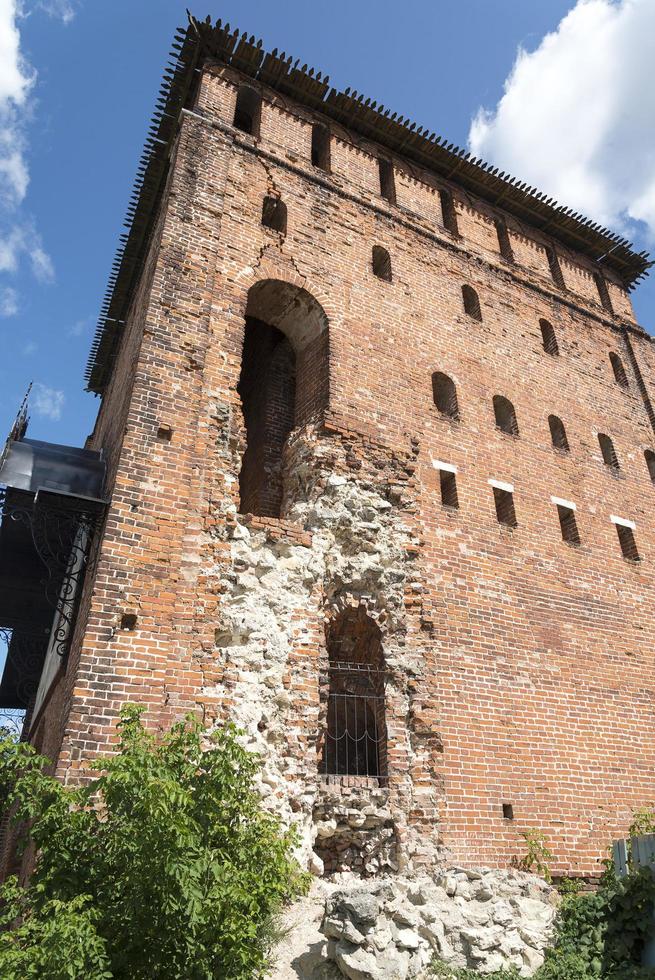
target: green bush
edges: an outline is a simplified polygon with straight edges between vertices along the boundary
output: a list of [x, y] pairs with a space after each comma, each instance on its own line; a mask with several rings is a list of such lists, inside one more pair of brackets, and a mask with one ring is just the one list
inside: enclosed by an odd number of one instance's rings
[[23, 831], [23, 847], [29, 839], [36, 848], [38, 862], [28, 885], [21, 889], [13, 878], [0, 889], [0, 976], [5, 980], [82, 980], [153, 980], [212, 980], [249, 980], [264, 973], [273, 921], [284, 903], [301, 892], [306, 880], [292, 856], [294, 834], [282, 831], [276, 818], [262, 810], [253, 782], [260, 762], [240, 745], [232, 726], [218, 731], [209, 750], [203, 751], [201, 726], [191, 718], [173, 727], [160, 741], [145, 731], [140, 719], [141, 710], [129, 705], [122, 713], [118, 752], [93, 764], [102, 773], [83, 788], [68, 789], [45, 772], [48, 763], [27, 745], [8, 738], [0, 740], [0, 786]]

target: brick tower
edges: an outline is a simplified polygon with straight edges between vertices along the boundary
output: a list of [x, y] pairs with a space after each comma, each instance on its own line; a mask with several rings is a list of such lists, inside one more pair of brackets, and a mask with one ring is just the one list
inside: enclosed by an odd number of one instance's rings
[[[232, 718], [264, 757], [262, 788], [267, 803], [301, 828], [304, 861], [318, 873], [350, 868], [364, 874], [449, 860], [503, 868], [519, 850], [519, 831], [542, 828], [562, 873], [594, 874], [611, 838], [625, 832], [633, 809], [655, 798], [653, 601], [655, 597], [655, 347], [634, 317], [628, 292], [648, 267], [647, 259], [618, 238], [356, 94], [332, 91], [326, 78], [220, 25], [193, 22], [176, 39], [174, 68], [169, 72], [89, 365], [88, 386], [102, 398], [95, 430], [68, 475], [19, 483], [10, 465], [22, 451], [62, 467], [65, 449], [28, 441], [20, 424], [9, 443], [0, 479], [6, 485], [0, 565], [13, 558], [8, 516], [18, 497], [34, 526], [69, 507], [54, 624], [44, 611], [37, 668], [29, 675], [19, 654], [20, 623], [0, 622], [13, 631], [1, 702], [29, 707], [24, 734], [52, 758], [63, 781], [79, 781], [90, 758], [111, 748], [121, 704], [144, 701], [154, 729], [192, 711], [210, 728]], [[77, 476], [91, 467], [95, 482], [83, 492]], [[22, 566], [25, 583], [34, 573], [34, 555]]]

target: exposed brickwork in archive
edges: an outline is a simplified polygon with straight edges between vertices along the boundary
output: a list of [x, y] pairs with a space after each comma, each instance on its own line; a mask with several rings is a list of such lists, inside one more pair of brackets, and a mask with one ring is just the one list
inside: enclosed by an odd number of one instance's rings
[[[233, 129], [237, 76], [230, 68], [204, 69], [193, 112], [184, 112], [159, 219], [90, 446], [106, 450], [111, 468], [111, 509], [81, 611], [76, 645], [41, 720], [42, 751], [55, 755], [62, 779], [80, 779], [88, 758], [112, 745], [118, 708], [126, 699], [147, 702], [152, 726], [165, 725], [187, 711], [201, 711], [208, 727], [234, 716], [266, 758], [262, 787], [269, 804], [302, 827], [304, 856], [314, 869], [415, 867], [440, 859], [503, 867], [520, 851], [519, 831], [536, 826], [546, 833], [560, 872], [595, 874], [610, 839], [625, 832], [632, 809], [655, 798], [652, 612], [655, 595], [655, 492], [643, 454], [654, 447], [655, 347], [635, 323], [629, 297], [617, 282], [606, 282], [614, 314], [603, 307], [591, 263], [451, 185], [458, 235], [443, 228], [441, 181], [394, 158], [395, 202], [381, 196], [377, 148], [331, 124], [330, 173], [311, 164], [313, 113], [264, 90], [258, 137]], [[321, 772], [332, 668], [325, 636], [364, 616], [380, 642], [380, 680], [366, 691], [385, 694], [378, 774]], [[239, 394], [245, 325], [260, 321], [286, 352], [275, 386], [252, 370], [249, 402]], [[257, 438], [271, 456], [243, 475], [247, 411], [265, 403], [270, 411]], [[498, 524], [491, 480], [512, 488], [517, 527]], [[634, 522], [640, 563], [623, 559], [612, 516]], [[434, 405], [432, 377], [439, 371], [456, 384], [455, 416]], [[287, 209], [286, 233], [261, 225], [266, 195], [281, 198]], [[505, 434], [494, 426], [494, 395], [513, 404], [520, 435]], [[556, 500], [574, 505], [580, 546], [563, 542]], [[372, 249], [376, 244], [389, 251], [391, 282], [372, 275]], [[621, 469], [603, 464], [598, 431], [612, 437]], [[552, 447], [550, 415], [565, 425], [570, 452]], [[476, 290], [482, 319], [464, 312], [462, 286]], [[558, 354], [545, 351], [540, 319], [553, 326]], [[616, 382], [609, 353], [620, 355], [629, 388]], [[553, 280], [551, 248], [556, 248], [565, 290]], [[441, 463], [446, 467], [449, 505], [442, 505]], [[133, 629], [121, 629], [125, 613], [137, 615]]]

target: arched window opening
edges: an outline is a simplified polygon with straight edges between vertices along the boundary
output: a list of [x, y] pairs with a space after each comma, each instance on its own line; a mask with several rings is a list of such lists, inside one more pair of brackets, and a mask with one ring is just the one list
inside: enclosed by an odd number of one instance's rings
[[555, 331], [551, 323], [542, 317], [539, 321], [542, 337], [542, 345], [545, 352], [552, 356], [559, 356], [559, 349], [556, 336]]
[[387, 739], [385, 715], [385, 664], [379, 628], [362, 607], [346, 609], [332, 621], [327, 629], [328, 675], [322, 688], [327, 689], [326, 720], [320, 765], [321, 774], [326, 775], [372, 777], [384, 780], [387, 776]]
[[514, 256], [505, 219], [497, 218], [494, 220], [497, 235], [500, 253], [503, 258], [508, 262], [514, 263]]
[[287, 208], [284, 202], [280, 198], [267, 195], [264, 198], [262, 210], [262, 225], [280, 233], [286, 234], [287, 224]]
[[459, 419], [459, 412], [457, 394], [455, 384], [451, 378], [441, 372], [435, 372], [432, 376], [433, 399], [435, 405], [441, 414], [452, 419]]
[[251, 288], [248, 297], [240, 379], [237, 389], [241, 399], [245, 427], [246, 443], [239, 476], [240, 512], [280, 518], [284, 497], [283, 451], [292, 430], [320, 416], [328, 401], [328, 325], [324, 310], [306, 290], [278, 280], [263, 280]]
[[378, 245], [374, 245], [372, 251], [372, 262], [373, 272], [376, 277], [388, 282], [392, 282], [392, 271], [390, 254], [386, 249]]
[[550, 415], [548, 419], [553, 447], [563, 451], [569, 452], [570, 448], [564, 424], [560, 418], [554, 415]]
[[379, 156], [378, 161], [380, 189], [381, 196], [392, 204], [396, 204], [396, 197], [394, 171], [392, 162], [388, 159]]
[[500, 430], [507, 434], [518, 437], [519, 433], [518, 423], [514, 407], [510, 401], [505, 397], [500, 395], [493, 396], [493, 404], [496, 426]]
[[559, 289], [564, 290], [566, 287], [559, 260], [556, 251], [551, 247], [547, 245], [546, 252], [551, 276], [554, 283]]
[[455, 210], [454, 200], [451, 192], [445, 188], [441, 188], [439, 192], [442, 215], [442, 221], [444, 228], [454, 235], [459, 236], [456, 208]]
[[612, 303], [605, 278], [600, 273], [594, 273], [594, 279], [601, 304], [606, 311], [610, 313], [614, 312]]
[[623, 363], [619, 355], [614, 352], [610, 352], [609, 357], [613, 371], [615, 380], [619, 386], [625, 389], [629, 389], [629, 384]]
[[479, 297], [475, 289], [467, 284], [462, 285], [462, 294], [464, 310], [470, 317], [478, 321], [482, 321], [482, 315]]
[[618, 471], [620, 468], [618, 459], [612, 439], [605, 434], [599, 433], [598, 438], [599, 443], [604, 463], [612, 469]]
[[655, 484], [655, 452], [649, 449], [645, 449], [644, 455], [647, 467], [651, 481]]
[[312, 165], [327, 172], [330, 172], [330, 132], [327, 126], [317, 123], [312, 126], [311, 157]]
[[234, 126], [249, 135], [258, 136], [259, 134], [261, 111], [261, 95], [254, 89], [247, 85], [243, 85], [238, 88], [234, 118]]

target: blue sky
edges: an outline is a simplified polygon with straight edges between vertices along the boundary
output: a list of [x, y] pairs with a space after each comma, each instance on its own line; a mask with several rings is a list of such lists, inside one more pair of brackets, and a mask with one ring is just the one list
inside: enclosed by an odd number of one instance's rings
[[[588, 205], [620, 231], [627, 227], [640, 248], [652, 246], [655, 218], [649, 223], [651, 186], [643, 175], [655, 173], [654, 127], [625, 115], [621, 101], [632, 104], [643, 75], [649, 89], [650, 59], [635, 67], [634, 36], [643, 32], [634, 12], [651, 17], [655, 0], [540, 0], [460, 0], [457, 4], [429, 1], [334, 0], [327, 6], [300, 0], [206, 0], [191, 9], [198, 16], [219, 16], [329, 74], [335, 87], [350, 86], [464, 146], [475, 118], [474, 148], [506, 169], [509, 158], [515, 175], [556, 187], [563, 204]], [[174, 29], [186, 22], [185, 3], [167, 0], [0, 0], [0, 315], [0, 439], [8, 429], [29, 381], [36, 382], [30, 433], [35, 438], [80, 445], [92, 428], [99, 401], [83, 391], [83, 370], [132, 183]], [[639, 320], [648, 329], [655, 327], [655, 287], [647, 282], [634, 296]], [[584, 60], [602, 48], [603, 37], [618, 52], [610, 70]], [[523, 56], [512, 76], [519, 47], [534, 55]], [[648, 94], [639, 102], [641, 112], [649, 111]], [[506, 80], [511, 77], [506, 100], [499, 106]], [[629, 186], [622, 183], [623, 174], [637, 176]], [[551, 135], [561, 127], [555, 153]]]

